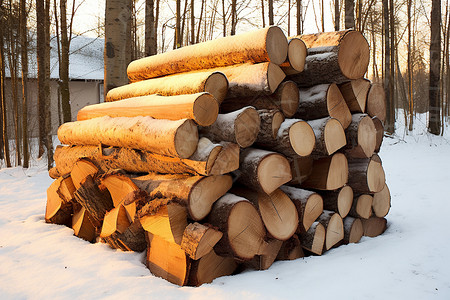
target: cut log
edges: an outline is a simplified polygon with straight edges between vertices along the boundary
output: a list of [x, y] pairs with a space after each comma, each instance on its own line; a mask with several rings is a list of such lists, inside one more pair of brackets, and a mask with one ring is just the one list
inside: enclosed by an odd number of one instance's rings
[[[51, 184], [47, 190], [47, 199], [45, 217], [45, 221], [48, 223], [52, 223], [62, 225], [70, 226], [72, 221], [72, 217], [73, 209], [71, 202], [66, 200], [66, 198], [60, 193], [60, 188], [64, 179], [63, 177], [60, 177]], [[70, 177], [67, 178], [70, 180]]]
[[385, 184], [385, 174], [381, 162], [381, 160], [378, 155], [374, 154], [371, 158], [351, 159], [348, 162], [348, 169], [349, 173], [348, 180], [348, 185], [351, 186], [355, 193], [373, 193], [380, 192], [384, 188]]
[[67, 168], [65, 172], [61, 174], [69, 174], [69, 172], [72, 179], [73, 184], [75, 188], [76, 189], [80, 188], [81, 184], [85, 180], [87, 176], [90, 176], [95, 177], [98, 173], [98, 168], [90, 161], [88, 159], [82, 158], [81, 159], [77, 158], [71, 168]]
[[110, 236], [116, 232], [120, 234], [124, 232], [131, 224], [128, 218], [127, 213], [123, 205], [118, 205], [113, 209], [106, 213], [103, 222], [100, 237], [103, 238]]
[[314, 222], [310, 227], [307, 232], [300, 234], [299, 237], [302, 247], [307, 250], [317, 255], [322, 255], [324, 249], [326, 233], [325, 227], [319, 222]]
[[372, 206], [374, 215], [377, 217], [381, 218], [385, 217], [388, 213], [390, 209], [391, 203], [391, 197], [389, 189], [386, 183], [384, 187], [380, 192], [374, 193], [373, 198]]
[[168, 241], [163, 238], [146, 231], [146, 237], [148, 246], [147, 249], [146, 264], [151, 273], [156, 276], [164, 279], [174, 284], [181, 286], [186, 285], [188, 280], [190, 265], [190, 260], [186, 255], [181, 246], [173, 242]]
[[303, 71], [305, 67], [305, 62], [307, 54], [307, 48], [305, 44], [301, 39], [297, 38], [292, 38], [288, 40], [288, 56], [286, 62], [280, 65], [283, 71], [288, 75], [297, 74]]
[[206, 92], [214, 96], [214, 97], [220, 104], [226, 96], [228, 89], [228, 81], [226, 77], [223, 73], [209, 70], [200, 71], [176, 74], [171, 76], [156, 78], [129, 84], [112, 89], [107, 93], [105, 101], [108, 102], [116, 101], [136, 97], [158, 94], [164, 96], [170, 96], [201, 93]]
[[305, 255], [302, 248], [300, 241], [297, 235], [293, 235], [289, 240], [283, 242], [281, 248], [278, 253], [277, 260], [293, 260], [304, 257]]
[[371, 82], [369, 80], [362, 78], [358, 79], [352, 80], [351, 81], [340, 84], [339, 88], [344, 98], [349, 109], [353, 113], [364, 113], [365, 111], [367, 98], [369, 90], [371, 86]]
[[297, 156], [296, 157], [290, 158], [290, 164], [292, 176], [292, 180], [288, 184], [295, 185], [299, 185], [303, 182], [307, 180], [307, 178], [311, 175], [314, 161], [312, 156], [303, 157]]
[[305, 69], [302, 73], [291, 76], [296, 81], [300, 84], [307, 85], [313, 85], [321, 83], [329, 83], [334, 82], [341, 83], [349, 80], [362, 78], [366, 72], [369, 63], [370, 53], [368, 42], [359, 31], [349, 30], [344, 31], [329, 32], [298, 36], [304, 41], [308, 49], [308, 55], [306, 58], [306, 64]]
[[323, 199], [323, 205], [324, 209], [337, 212], [343, 219], [347, 216], [352, 206], [353, 200], [353, 189], [349, 186], [345, 186], [335, 191], [321, 191], [320, 194]]
[[349, 156], [355, 158], [362, 158], [371, 157], [375, 151], [377, 139], [377, 132], [374, 123], [371, 118], [366, 114], [353, 114], [352, 117], [352, 122], [346, 131], [347, 142], [346, 153]]
[[196, 222], [190, 224], [185, 228], [182, 239], [181, 243], [181, 247], [191, 259], [196, 260], [200, 259], [206, 255], [213, 250], [213, 248], [222, 237], [223, 233], [215, 229], [210, 226], [206, 226]]
[[196, 261], [192, 261], [190, 270], [189, 279], [189, 285], [194, 286], [199, 286], [205, 283], [211, 283], [215, 279], [222, 276], [226, 276], [231, 275], [235, 271], [238, 266], [235, 260], [231, 257], [225, 257], [217, 255], [214, 251], [210, 251], [207, 255]]
[[232, 65], [243, 62], [252, 62], [256, 63], [270, 61], [278, 65], [283, 63], [286, 59], [288, 48], [287, 40], [281, 29], [275, 26], [272, 26], [261, 29], [237, 35], [230, 36], [201, 43], [180, 48], [173, 51], [151, 56], [134, 61], [128, 66], [127, 73], [129, 78], [132, 82], [176, 73]]
[[89, 120], [64, 123], [58, 130], [58, 137], [61, 143], [72, 145], [97, 145], [102, 144], [112, 146], [129, 148], [142, 150], [164, 155], [187, 158], [195, 152], [198, 142], [198, 134], [197, 127], [192, 120], [185, 119], [176, 121], [166, 120], [157, 120], [150, 117], [135, 117], [131, 118], [123, 117], [114, 118], [108, 117], [102, 117]]
[[291, 199], [295, 206], [299, 217], [299, 221], [297, 229], [297, 233], [303, 233], [307, 231], [310, 227], [323, 212], [323, 202], [322, 197], [318, 194], [314, 192], [301, 189], [284, 185], [279, 188]]
[[315, 141], [314, 131], [308, 123], [299, 119], [286, 119], [281, 125], [275, 138], [262, 141], [257, 144], [262, 148], [278, 152], [289, 157], [293, 157], [297, 155], [302, 156], [309, 156], [314, 149]]
[[269, 195], [263, 192], [257, 192], [244, 187], [233, 187], [231, 192], [236, 195], [247, 199], [254, 204], [258, 211], [266, 228], [270, 238], [274, 238], [283, 241], [289, 239], [295, 232], [298, 226], [299, 218], [296, 207], [289, 197], [282, 190], [278, 189], [273, 192]]
[[204, 177], [202, 176], [175, 175], [161, 175], [152, 173], [141, 177], [132, 178], [132, 180], [141, 190], [146, 191], [149, 195], [150, 199], [160, 198], [161, 197], [175, 199], [186, 206], [191, 219], [196, 220], [201, 220], [209, 213], [214, 202], [225, 194], [232, 187], [232, 179], [230, 175], [221, 175]]
[[56, 168], [57, 167], [53, 167], [47, 172], [49, 173], [49, 177], [53, 179], [57, 179], [61, 176], [65, 175], [67, 174], [59, 174], [59, 173]]
[[130, 251], [141, 252], [145, 250], [147, 246], [144, 229], [142, 227], [139, 219], [135, 219], [131, 224], [131, 225], [127, 227], [123, 233], [115, 232], [108, 236], [101, 239], [110, 245], [114, 249], [120, 249], [123, 251]]
[[311, 174], [305, 181], [301, 183], [301, 187], [308, 189], [308, 188], [322, 190], [335, 190], [343, 186], [347, 183], [348, 179], [348, 169], [347, 160], [344, 154], [340, 153], [336, 153], [331, 156], [321, 158], [313, 161], [313, 165]]
[[233, 142], [244, 148], [251, 146], [256, 140], [260, 126], [260, 121], [258, 112], [252, 107], [246, 107], [237, 111], [226, 114], [219, 114], [216, 121], [210, 126], [201, 128], [200, 135], [209, 138], [210, 140], [218, 142], [223, 141]]
[[72, 227], [74, 231], [74, 235], [85, 240], [89, 242], [94, 242], [94, 241], [96, 237], [96, 228], [92, 223], [88, 212], [82, 207], [77, 211], [75, 212], [72, 218]]
[[380, 235], [386, 230], [387, 226], [387, 221], [385, 218], [381, 218], [373, 216], [368, 219], [361, 219], [364, 231], [364, 236], [373, 237], [379, 236]]
[[227, 194], [215, 202], [210, 213], [207, 222], [217, 227], [224, 235], [214, 248], [215, 252], [220, 255], [230, 255], [243, 261], [252, 259], [255, 255], [264, 253], [264, 250], [267, 245], [264, 238], [267, 234], [260, 216], [255, 207], [247, 199], [231, 194]]
[[240, 174], [238, 181], [243, 184], [257, 191], [260, 190], [264, 191], [266, 194], [270, 194], [282, 185], [290, 181], [292, 178], [289, 161], [283, 156], [275, 152], [251, 148], [247, 148], [242, 151], [240, 157], [241, 165], [239, 170]]
[[379, 152], [383, 141], [384, 133], [384, 127], [383, 122], [377, 117], [375, 116], [371, 118], [375, 126], [376, 132], [376, 144], [374, 152], [377, 153]]
[[245, 266], [247, 266], [253, 269], [258, 270], [265, 270], [269, 269], [277, 257], [280, 249], [283, 243], [282, 241], [275, 239], [270, 239], [267, 241], [268, 245], [266, 248], [265, 253], [266, 254], [260, 255], [256, 255], [252, 260], [245, 262]]
[[285, 81], [280, 84], [275, 92], [271, 95], [256, 93], [249, 97], [226, 98], [221, 104], [220, 109], [221, 113], [231, 112], [242, 108], [246, 106], [252, 106], [259, 110], [265, 109], [270, 110], [277, 109], [281, 110], [286, 117], [292, 117], [297, 110], [299, 101], [299, 90], [296, 84], [292, 81]]
[[366, 110], [367, 114], [372, 117], [377, 116], [381, 121], [384, 125], [386, 118], [386, 102], [384, 89], [382, 84], [373, 83], [369, 91], [367, 101]]
[[368, 219], [372, 214], [372, 208], [373, 198], [371, 195], [363, 194], [364, 195], [359, 195], [354, 198], [352, 207], [349, 213], [350, 216], [357, 218]]
[[179, 120], [182, 119], [191, 119], [201, 126], [208, 126], [215, 122], [217, 117], [219, 108], [217, 100], [210, 93], [196, 93], [198, 94], [170, 96], [151, 95], [131, 98], [120, 101], [116, 101], [111, 103], [102, 103], [86, 106], [79, 111], [77, 115], [77, 120], [80, 121], [104, 116], [117, 117], [125, 117], [148, 116], [157, 119]]
[[318, 119], [330, 116], [338, 120], [345, 129], [350, 125], [352, 117], [347, 105], [337, 85], [333, 83], [329, 84], [324, 84], [318, 85], [308, 88], [303, 88], [299, 89], [299, 103], [297, 111], [294, 115], [295, 118], [310, 120]]
[[330, 117], [320, 119], [307, 121], [313, 130], [315, 137], [315, 146], [312, 155], [317, 156], [325, 156], [330, 155], [334, 153], [338, 150], [346, 145], [346, 137], [344, 129], [341, 124], [338, 120]]
[[323, 225], [326, 230], [325, 245], [325, 251], [330, 249], [344, 238], [344, 232], [343, 223], [342, 219], [338, 213], [331, 211], [324, 210], [324, 212], [318, 217], [318, 222]]
[[260, 118], [260, 129], [257, 138], [255, 142], [257, 145], [264, 142], [268, 140], [274, 140], [278, 133], [279, 128], [285, 119], [284, 115], [277, 109], [267, 110], [268, 109], [257, 110]]
[[358, 243], [363, 235], [364, 229], [363, 231], [363, 226], [361, 220], [362, 219], [357, 218], [347, 217], [343, 220], [344, 228], [344, 236], [343, 240], [344, 244], [354, 243]]

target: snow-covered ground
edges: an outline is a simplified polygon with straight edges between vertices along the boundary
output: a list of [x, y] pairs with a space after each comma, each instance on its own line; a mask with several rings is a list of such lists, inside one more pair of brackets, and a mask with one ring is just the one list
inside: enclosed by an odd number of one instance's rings
[[120, 252], [101, 244], [90, 244], [73, 236], [71, 229], [62, 226], [46, 224], [44, 218], [46, 190], [52, 181], [47, 175], [44, 164], [36, 161], [31, 169], [13, 168], [0, 170], [0, 299], [94, 299], [99, 298], [124, 299], [333, 299], [399, 299], [450, 299], [450, 202], [450, 137], [432, 137], [419, 129], [412, 138], [400, 132], [393, 138], [385, 138], [381, 153], [387, 180], [392, 196], [392, 207], [388, 217], [388, 228], [384, 235], [374, 238], [364, 237], [359, 243], [336, 248], [319, 257], [310, 257], [293, 261], [276, 262], [268, 271], [248, 271], [238, 275], [218, 278], [214, 282], [197, 288], [176, 286], [153, 276], [143, 264], [144, 254]]

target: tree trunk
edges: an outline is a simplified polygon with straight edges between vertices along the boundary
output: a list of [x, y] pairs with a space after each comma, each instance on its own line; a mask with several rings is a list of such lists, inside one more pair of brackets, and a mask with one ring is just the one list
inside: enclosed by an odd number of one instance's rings
[[232, 36], [236, 34], [237, 16], [236, 4], [236, 0], [231, 0], [231, 28], [230, 35]]
[[366, 158], [371, 157], [374, 153], [377, 143], [377, 133], [375, 125], [370, 116], [366, 114], [352, 114], [352, 122], [346, 131], [347, 143], [346, 151], [347, 156], [354, 158]]
[[353, 200], [353, 189], [349, 186], [345, 186], [337, 190], [331, 191], [321, 191], [320, 194], [323, 199], [323, 205], [324, 209], [337, 212], [343, 219], [347, 216], [352, 206]]
[[157, 41], [155, 21], [154, 6], [154, 0], [146, 0], [145, 5], [145, 55], [148, 56], [155, 55], [157, 52]]
[[28, 51], [27, 28], [27, 21], [26, 0], [20, 0], [20, 49], [21, 59], [22, 99], [22, 136], [23, 158], [23, 167], [28, 169], [29, 165], [28, 135]]
[[340, 29], [340, 9], [339, 4], [340, 0], [334, 0], [334, 12], [335, 16], [334, 21], [334, 25], [335, 31], [339, 31]]
[[61, 99], [63, 115], [63, 122], [72, 122], [71, 109], [70, 99], [69, 80], [69, 63], [70, 41], [68, 37], [68, 32], [66, 12], [66, 8], [67, 0], [60, 0], [60, 4], [61, 34], [61, 57], [60, 78], [59, 85], [61, 93]]
[[10, 152], [9, 142], [8, 137], [8, 130], [7, 113], [5, 89], [5, 65], [6, 61], [4, 53], [4, 23], [3, 18], [1, 18], [0, 25], [0, 64], [1, 62], [0, 70], [1, 74], [0, 75], [0, 85], [1, 101], [2, 125], [2, 136], [3, 156], [5, 160], [6, 167], [11, 167]]
[[354, 7], [354, 0], [345, 0], [345, 29], [356, 29], [355, 26]]
[[431, 27], [430, 50], [430, 64], [429, 87], [429, 117], [428, 128], [429, 132], [435, 135], [439, 135], [441, 127], [440, 120], [440, 92], [439, 88], [440, 82], [441, 49], [441, 0], [432, 0], [431, 21]]
[[47, 169], [50, 170], [53, 164], [53, 141], [51, 119], [51, 101], [50, 78], [50, 37], [50, 0], [45, 0], [45, 13], [44, 17], [45, 21], [45, 49], [44, 53], [45, 67], [45, 75], [43, 83], [43, 93], [45, 101], [45, 129], [46, 141], [45, 145], [47, 152]]
[[190, 13], [191, 29], [190, 27], [191, 35], [191, 40], [190, 45], [195, 44], [195, 20], [194, 7], [195, 1], [193, 0], [191, 0], [190, 7]]
[[274, 13], [273, 4], [273, 0], [268, 0], [268, 7], [269, 21], [269, 25], [274, 25]]

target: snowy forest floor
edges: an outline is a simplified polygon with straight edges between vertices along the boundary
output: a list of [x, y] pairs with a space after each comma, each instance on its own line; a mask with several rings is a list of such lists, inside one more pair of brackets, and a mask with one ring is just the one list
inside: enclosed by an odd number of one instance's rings
[[48, 177], [44, 162], [36, 162], [31, 169], [13, 168], [0, 170], [0, 299], [158, 299], [312, 299], [391, 299], [450, 299], [450, 216], [450, 197], [448, 191], [450, 184], [450, 137], [433, 137], [421, 131], [410, 137], [398, 132], [395, 137], [385, 139], [380, 154], [392, 197], [392, 207], [387, 217], [388, 227], [384, 235], [374, 238], [363, 237], [359, 243], [338, 247], [327, 252], [322, 256], [309, 257], [291, 261], [276, 262], [268, 271], [247, 271], [238, 275], [223, 277], [197, 288], [176, 286], [152, 275], [143, 263], [145, 254], [121, 252], [103, 244], [91, 244], [75, 237], [70, 228], [45, 223], [46, 190], [53, 180]]

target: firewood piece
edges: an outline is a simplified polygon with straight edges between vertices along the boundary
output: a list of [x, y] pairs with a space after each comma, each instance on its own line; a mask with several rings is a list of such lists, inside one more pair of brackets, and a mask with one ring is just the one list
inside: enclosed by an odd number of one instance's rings
[[386, 119], [386, 102], [384, 89], [382, 84], [373, 83], [370, 88], [367, 99], [366, 112], [372, 117], [376, 116], [380, 119], [383, 124]]
[[215, 202], [209, 215], [207, 222], [218, 228], [224, 235], [214, 248], [215, 252], [220, 255], [231, 255], [240, 260], [249, 260], [258, 254], [263, 254], [267, 245], [264, 238], [267, 234], [260, 216], [257, 210], [251, 202], [244, 198], [228, 193]]
[[279, 260], [293, 260], [304, 257], [305, 255], [302, 248], [300, 241], [297, 235], [293, 235], [289, 240], [283, 242], [276, 259]]
[[381, 160], [378, 155], [374, 154], [371, 158], [350, 159], [348, 162], [348, 169], [349, 173], [348, 180], [348, 185], [357, 193], [373, 193], [380, 192], [384, 188], [385, 184], [385, 174], [381, 162]]
[[252, 107], [246, 107], [237, 111], [226, 114], [219, 114], [216, 121], [210, 126], [201, 128], [200, 133], [203, 136], [208, 138], [213, 141], [226, 141], [236, 143], [241, 147], [244, 148], [251, 146], [256, 140], [260, 126], [260, 121], [258, 112]]
[[53, 179], [57, 179], [61, 176], [62, 176], [66, 174], [59, 174], [59, 173], [56, 167], [52, 167], [48, 172], [49, 173], [49, 177]]
[[245, 266], [247, 266], [256, 270], [265, 270], [269, 269], [277, 257], [280, 249], [283, 243], [282, 241], [275, 239], [270, 239], [267, 241], [268, 245], [266, 248], [265, 253], [261, 255], [255, 255], [252, 260], [245, 262]]
[[220, 112], [223, 113], [231, 112], [242, 108], [246, 106], [252, 106], [259, 110], [270, 110], [279, 109], [287, 117], [292, 117], [297, 110], [299, 101], [299, 90], [296, 84], [292, 81], [283, 81], [278, 87], [274, 93], [269, 95], [260, 92], [248, 97], [227, 98], [220, 104]]
[[156, 199], [147, 203], [140, 211], [138, 216], [144, 230], [160, 237], [170, 242], [181, 244], [184, 231], [187, 225], [187, 211], [184, 206], [171, 199], [165, 198], [160, 199]]
[[353, 189], [347, 185], [337, 190], [329, 191], [321, 191], [320, 194], [323, 199], [323, 205], [324, 209], [337, 212], [344, 219], [349, 213], [353, 203]]
[[363, 235], [364, 231], [361, 219], [357, 218], [349, 217], [344, 218], [343, 222], [344, 226], [344, 234], [343, 243], [345, 244], [354, 243], [358, 243]]
[[359, 195], [355, 196], [353, 202], [352, 207], [349, 213], [350, 216], [357, 218], [368, 219], [372, 214], [372, 208], [373, 198], [372, 196], [367, 194], [362, 194], [364, 195]]
[[182, 239], [181, 243], [181, 247], [191, 259], [196, 260], [200, 259], [207, 254], [212, 251], [216, 243], [222, 238], [223, 234], [219, 231], [209, 226], [205, 226], [196, 222], [190, 224], [185, 228]]
[[60, 177], [51, 184], [47, 190], [47, 199], [45, 217], [45, 221], [48, 223], [52, 223], [62, 225], [70, 226], [72, 220], [72, 216], [73, 210], [72, 205], [69, 200], [68, 202], [65, 198], [59, 191], [61, 186], [64, 179], [63, 177]]
[[323, 212], [323, 202], [322, 197], [318, 194], [314, 192], [301, 189], [284, 185], [279, 188], [291, 199], [295, 206], [299, 217], [299, 221], [296, 233], [302, 233], [307, 231], [310, 227]]
[[388, 213], [390, 209], [391, 203], [391, 197], [389, 189], [386, 183], [384, 187], [380, 192], [374, 193], [373, 198], [372, 206], [374, 215], [377, 217], [381, 218], [385, 217]]
[[103, 241], [107, 243], [114, 249], [119, 249], [123, 251], [130, 251], [141, 252], [145, 250], [147, 246], [147, 244], [145, 236], [145, 232], [140, 223], [139, 219], [135, 219], [126, 229], [123, 233], [115, 232], [109, 236], [102, 238], [102, 242]]
[[344, 238], [344, 234], [343, 221], [339, 214], [331, 211], [324, 210], [322, 214], [318, 217], [318, 222], [323, 225], [326, 230], [325, 245], [325, 250], [328, 250], [339, 242]]
[[305, 43], [308, 49], [308, 55], [306, 58], [306, 65], [305, 70], [301, 73], [293, 76], [299, 83], [307, 85], [312, 85], [320, 83], [327, 83], [334, 82], [341, 83], [353, 79], [362, 78], [366, 72], [369, 63], [370, 53], [368, 42], [359, 31], [347, 30], [346, 31], [328, 32], [299, 36]]
[[299, 185], [303, 182], [307, 180], [308, 177], [312, 174], [313, 164], [314, 160], [312, 156], [303, 157], [297, 156], [296, 157], [290, 158], [290, 164], [292, 176], [292, 180], [288, 183], [291, 185]]
[[113, 203], [109, 192], [104, 190], [100, 190], [98, 186], [94, 180], [93, 180], [92, 176], [88, 175], [85, 180], [82, 184], [77, 190], [74, 194], [74, 198], [80, 205], [84, 207], [89, 214], [91, 218], [90, 219], [92, 223], [97, 229], [101, 228], [102, 224], [105, 214], [113, 208]]
[[312, 155], [317, 156], [325, 156], [330, 155], [334, 153], [338, 150], [346, 145], [346, 137], [344, 129], [341, 124], [338, 120], [330, 117], [320, 119], [307, 121], [313, 130], [315, 137], [315, 146]]
[[381, 218], [373, 216], [368, 219], [361, 219], [364, 231], [364, 236], [373, 237], [375, 237], [381, 235], [386, 229], [387, 225], [387, 221], [385, 218]]
[[186, 255], [181, 246], [173, 242], [168, 241], [159, 236], [146, 231], [146, 237], [148, 246], [147, 249], [146, 264], [151, 273], [156, 276], [164, 279], [174, 284], [181, 286], [186, 285], [188, 280], [190, 265], [190, 260]]
[[95, 177], [98, 173], [98, 168], [92, 162], [88, 160], [83, 158], [79, 159], [77, 157], [77, 160], [70, 169], [70, 174], [73, 184], [75, 188], [76, 189], [80, 188], [82, 182], [85, 180], [87, 176], [90, 176]]
[[379, 152], [381, 147], [384, 135], [384, 126], [382, 122], [378, 117], [375, 116], [371, 118], [375, 126], [376, 132], [376, 144], [374, 152], [377, 153]]
[[286, 59], [288, 47], [287, 39], [281, 29], [275, 26], [271, 26], [265, 28], [237, 35], [222, 38], [184, 47], [168, 52], [143, 58], [130, 63], [127, 70], [128, 77], [132, 82], [154, 77], [158, 77], [175, 73], [212, 68], [222, 66], [227, 66], [242, 62], [252, 62], [256, 63], [261, 62], [270, 61], [278, 65], [283, 63]]
[[150, 117], [136, 117], [130, 118], [124, 117], [112, 118], [108, 116], [89, 120], [64, 123], [58, 130], [58, 137], [61, 143], [72, 145], [95, 145], [102, 144], [106, 145], [144, 150], [159, 154], [183, 158], [187, 158], [195, 152], [198, 142], [198, 134], [197, 127], [191, 120], [185, 119], [176, 121], [166, 120], [157, 120]]
[[101, 239], [102, 238], [110, 236], [115, 232], [122, 233], [130, 226], [130, 222], [127, 216], [127, 213], [123, 205], [119, 205], [108, 212], [107, 212], [104, 218], [100, 235]]
[[185, 205], [188, 211], [190, 218], [194, 220], [202, 220], [209, 213], [214, 202], [225, 194], [232, 187], [232, 179], [230, 175], [218, 175], [205, 177], [201, 176], [177, 175], [164, 175], [151, 173], [147, 175], [134, 178], [131, 179], [140, 189], [147, 192], [151, 200], [160, 197], [176, 199]]
[[289, 161], [283, 156], [275, 152], [251, 148], [248, 148], [241, 151], [240, 160], [241, 161], [239, 182], [255, 190], [261, 190], [268, 194], [269, 194], [285, 183], [289, 182], [292, 178]]
[[278, 189], [269, 194], [259, 191], [254, 191], [244, 187], [235, 187], [230, 191], [237, 196], [243, 197], [253, 203], [257, 209], [266, 228], [270, 238], [274, 238], [283, 241], [289, 239], [295, 232], [299, 223], [299, 218], [296, 207], [289, 197], [282, 190]]
[[259, 115], [260, 119], [260, 129], [256, 141], [255, 140], [256, 146], [267, 141], [274, 140], [278, 133], [279, 128], [285, 119], [284, 115], [277, 109], [268, 110], [266, 109], [262, 109], [257, 111]]
[[353, 114], [352, 117], [352, 122], [346, 131], [347, 141], [346, 154], [351, 157], [356, 158], [362, 158], [371, 157], [375, 151], [377, 139], [377, 132], [374, 123], [371, 118], [366, 114]]
[[307, 232], [300, 234], [299, 237], [302, 247], [307, 250], [317, 255], [322, 255], [324, 249], [326, 233], [325, 227], [320, 223], [316, 221], [310, 227]]
[[371, 86], [371, 82], [369, 80], [362, 78], [358, 79], [352, 80], [341, 84], [340, 83], [339, 88], [346, 102], [349, 109], [352, 113], [364, 113], [365, 111], [366, 103], [369, 90]]
[[307, 48], [305, 44], [301, 39], [297, 38], [292, 38], [288, 40], [288, 56], [286, 62], [280, 65], [283, 71], [288, 75], [297, 74], [303, 71], [305, 66], [305, 62], [307, 54]]
[[189, 276], [189, 285], [194, 286], [199, 286], [205, 283], [211, 283], [215, 279], [219, 277], [224, 276], [231, 275], [235, 271], [238, 266], [235, 260], [231, 257], [226, 257], [217, 255], [214, 251], [210, 251], [210, 252], [198, 260], [191, 262], [191, 266]]
[[89, 216], [89, 214], [84, 207], [82, 207], [77, 211], [75, 212], [72, 218], [72, 227], [74, 231], [74, 235], [85, 240], [89, 242], [93, 242], [96, 237], [96, 227], [92, 224], [91, 219]]
[[348, 177], [348, 169], [347, 160], [344, 154], [340, 153], [336, 153], [331, 156], [321, 158], [313, 160], [313, 165], [311, 174], [305, 181], [301, 183], [301, 187], [308, 189], [308, 188], [322, 190], [334, 190], [339, 188], [343, 186], [347, 183]]
[[105, 101], [108, 102], [116, 101], [136, 97], [158, 94], [164, 96], [172, 96], [188, 94], [193, 94], [206, 92], [212, 95], [220, 103], [226, 96], [228, 88], [228, 81], [226, 77], [223, 73], [210, 70], [182, 73], [164, 77], [150, 79], [122, 86], [112, 89], [107, 93]]
[[350, 125], [352, 117], [347, 105], [339, 89], [336, 84], [333, 83], [329, 84], [324, 84], [313, 86], [309, 88], [303, 88], [299, 89], [299, 103], [297, 111], [294, 115], [294, 117], [306, 120], [318, 119], [330, 116], [338, 120], [345, 130]]
[[80, 121], [104, 116], [117, 117], [125, 117], [148, 116], [157, 119], [179, 120], [182, 119], [191, 119], [201, 126], [209, 126], [216, 120], [219, 108], [217, 100], [210, 93], [198, 93], [190, 95], [164, 96], [158, 95], [151, 95], [131, 98], [110, 103], [102, 103], [86, 106], [79, 111], [77, 115], [77, 120]]

